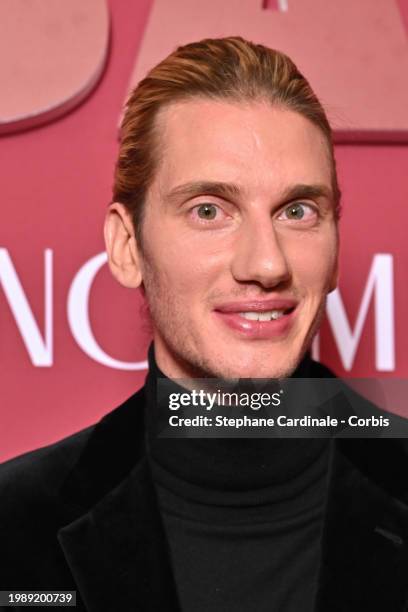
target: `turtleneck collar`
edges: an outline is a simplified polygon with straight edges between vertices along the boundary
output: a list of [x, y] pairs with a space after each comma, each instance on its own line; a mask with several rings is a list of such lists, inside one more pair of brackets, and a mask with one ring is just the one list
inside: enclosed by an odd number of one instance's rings
[[[164, 477], [167, 486], [175, 490], [182, 485], [184, 495], [187, 487], [189, 495], [197, 501], [204, 498], [207, 503], [213, 498], [214, 503], [221, 504], [244, 504], [251, 505], [273, 501], [277, 494], [279, 499], [292, 496], [315, 481], [322, 475], [327, 463], [328, 440], [322, 439], [218, 438], [213, 439], [203, 438], [161, 438], [157, 436], [157, 425], [163, 409], [157, 401], [157, 380], [163, 377], [175, 392], [185, 391], [161, 372], [156, 363], [153, 343], [149, 350], [149, 371], [146, 382], [146, 438], [149, 459], [155, 467], [155, 473], [159, 478]], [[310, 373], [311, 358], [306, 355], [293, 375], [297, 377], [307, 377]], [[228, 500], [219, 496], [220, 492], [228, 495]]]

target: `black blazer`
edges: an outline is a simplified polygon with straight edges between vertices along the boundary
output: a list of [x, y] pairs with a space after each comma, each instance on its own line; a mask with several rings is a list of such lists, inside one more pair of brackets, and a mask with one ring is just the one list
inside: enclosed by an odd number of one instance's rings
[[[160, 514], [154, 486], [145, 454], [143, 417], [144, 393], [144, 388], [95, 425], [48, 447], [23, 455], [0, 466], [0, 590], [77, 590], [77, 610], [91, 612], [169, 612], [179, 610], [177, 593], [172, 573], [168, 546]], [[315, 612], [408, 611], [408, 441], [388, 439], [337, 439], [324, 529], [316, 606]]]

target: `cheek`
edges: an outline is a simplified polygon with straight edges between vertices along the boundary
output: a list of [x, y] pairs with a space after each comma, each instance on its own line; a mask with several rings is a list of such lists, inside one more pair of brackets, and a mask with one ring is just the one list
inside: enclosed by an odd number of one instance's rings
[[149, 248], [145, 255], [145, 278], [159, 300], [161, 294], [173, 295], [178, 303], [189, 302], [190, 308], [195, 305], [191, 300], [193, 295], [207, 295], [218, 278], [225, 265], [221, 252], [211, 252], [207, 245], [203, 244], [196, 240], [186, 239], [179, 232], [176, 239], [171, 240], [171, 233], [162, 232], [161, 236], [166, 236], [166, 240], [158, 239], [149, 243]]
[[304, 293], [319, 293], [319, 297], [324, 297], [329, 290], [332, 280], [336, 265], [337, 255], [337, 244], [334, 235], [325, 236], [321, 236], [314, 234], [299, 240], [289, 246], [287, 251], [294, 284], [298, 289]]
[[[159, 227], [153, 223], [149, 224], [146, 234], [150, 237], [145, 249], [145, 260], [148, 267], [156, 279], [156, 285], [166, 286], [177, 294], [179, 301], [195, 292], [207, 292], [225, 268], [225, 244], [222, 248], [218, 243], [214, 244], [205, 232], [194, 234], [190, 231], [183, 231], [179, 224], [169, 221]], [[163, 241], [163, 236], [167, 237]]]

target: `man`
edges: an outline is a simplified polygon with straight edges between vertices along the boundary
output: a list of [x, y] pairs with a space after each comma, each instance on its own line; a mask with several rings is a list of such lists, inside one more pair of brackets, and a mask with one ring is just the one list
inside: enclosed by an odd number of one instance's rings
[[94, 612], [120, 610], [309, 611], [406, 610], [408, 598], [408, 499], [405, 473], [406, 449], [397, 440], [259, 439], [161, 439], [157, 436], [160, 411], [156, 392], [160, 377], [179, 390], [177, 379], [240, 379], [327, 378], [333, 374], [309, 358], [308, 350], [322, 318], [327, 295], [337, 283], [338, 221], [340, 201], [330, 128], [321, 105], [290, 59], [278, 52], [233, 37], [182, 46], [151, 71], [130, 96], [124, 120], [113, 195], [104, 230], [110, 267], [115, 278], [126, 287], [140, 287], [146, 298], [153, 329], [153, 344], [149, 352], [149, 372], [145, 387], [99, 423], [52, 446], [10, 461], [0, 469], [1, 515], [1, 589], [76, 590], [78, 609]]

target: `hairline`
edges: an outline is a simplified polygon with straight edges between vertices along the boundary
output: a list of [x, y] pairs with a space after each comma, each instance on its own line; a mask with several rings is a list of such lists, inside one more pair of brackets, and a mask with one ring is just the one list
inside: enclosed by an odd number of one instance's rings
[[146, 188], [143, 200], [140, 204], [140, 209], [135, 211], [133, 217], [133, 223], [139, 246], [143, 249], [143, 223], [148, 192], [154, 181], [164, 156], [159, 154], [160, 144], [158, 134], [163, 115], [172, 107], [186, 102], [205, 101], [211, 101], [222, 104], [243, 105], [249, 106], [263, 102], [274, 108], [295, 113], [301, 116], [317, 128], [324, 138], [331, 174], [331, 188], [333, 195], [333, 203], [336, 213], [335, 217], [337, 222], [339, 215], [339, 204], [340, 196], [336, 197], [336, 191], [335, 186], [337, 182], [333, 142], [319, 124], [291, 105], [279, 100], [272, 100], [266, 93], [258, 92], [254, 95], [245, 94], [245, 92], [233, 92], [214, 94], [198, 92], [180, 95], [160, 104], [154, 115], [151, 128], [152, 144], [151, 150], [153, 171]]

